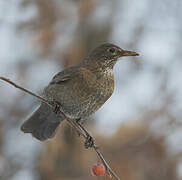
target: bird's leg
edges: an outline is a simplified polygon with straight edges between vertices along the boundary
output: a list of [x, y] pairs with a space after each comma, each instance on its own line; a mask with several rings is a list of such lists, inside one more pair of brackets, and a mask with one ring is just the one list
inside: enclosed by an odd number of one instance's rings
[[[74, 124], [74, 125], [78, 127], [78, 128], [77, 130], [75, 127], [76, 134], [80, 137], [81, 135], [79, 130], [78, 129], [79, 129], [82, 130], [78, 124], [78, 123], [80, 120], [80, 118], [78, 119], [73, 120], [75, 119], [71, 119], [71, 120]], [[76, 124], [75, 122], [76, 121]], [[72, 125], [73, 127], [73, 124]]]
[[[76, 119], [76, 123], [80, 128], [79, 123], [81, 123], [81, 118], [77, 118], [79, 119]], [[80, 132], [78, 131], [76, 131], [78, 136], [80, 136]]]
[[86, 136], [86, 140], [84, 146], [85, 144], [85, 148], [89, 149], [87, 148], [92, 147], [94, 146], [94, 139], [93, 138], [88, 132], [82, 125], [81, 123], [81, 119], [77, 119], [77, 121], [76, 121], [80, 128], [85, 132]]

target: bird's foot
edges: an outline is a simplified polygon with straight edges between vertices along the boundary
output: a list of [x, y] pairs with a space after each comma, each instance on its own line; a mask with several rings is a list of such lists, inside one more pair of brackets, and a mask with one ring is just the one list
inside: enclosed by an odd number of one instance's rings
[[84, 122], [82, 118], [78, 118], [77, 120], [76, 118], [76, 122], [78, 125], [83, 127], [82, 124], [83, 126], [83, 122]]
[[76, 119], [76, 123], [80, 124], [81, 122], [81, 118], [77, 118], [79, 119]]
[[60, 110], [61, 104], [57, 101], [52, 101], [53, 107], [54, 105], [53, 112], [56, 114], [58, 114]]
[[94, 146], [94, 140], [92, 136], [89, 135], [88, 134], [84, 145], [86, 149], [91, 148]]
[[85, 148], [88, 148], [86, 149], [91, 148], [95, 145], [93, 137], [89, 134], [87, 130], [82, 126], [83, 120], [82, 122], [80, 117], [79, 119], [76, 119], [76, 122], [81, 129], [83, 130], [86, 135], [86, 140], [84, 144]]

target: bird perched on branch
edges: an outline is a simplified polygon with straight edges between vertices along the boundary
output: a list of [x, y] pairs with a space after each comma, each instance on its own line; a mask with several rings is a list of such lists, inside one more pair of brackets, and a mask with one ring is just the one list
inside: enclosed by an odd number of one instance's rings
[[[98, 110], [108, 99], [112, 95], [114, 88], [114, 83], [113, 68], [119, 58], [123, 56], [138, 56], [139, 54], [135, 52], [129, 51], [124, 50], [117, 46], [109, 43], [101, 45], [97, 47], [79, 64], [75, 66], [70, 67], [55, 75], [52, 80], [49, 84], [44, 90], [44, 97], [51, 101], [58, 103], [61, 111], [68, 117], [76, 121], [79, 120], [83, 120]], [[65, 116], [58, 116], [46, 103], [41, 103], [40, 107], [39, 107], [27, 121], [25, 121], [21, 127], [21, 130], [26, 133], [31, 133], [36, 138], [42, 141], [51, 138], [55, 135], [56, 130], [60, 124], [65, 118]]]

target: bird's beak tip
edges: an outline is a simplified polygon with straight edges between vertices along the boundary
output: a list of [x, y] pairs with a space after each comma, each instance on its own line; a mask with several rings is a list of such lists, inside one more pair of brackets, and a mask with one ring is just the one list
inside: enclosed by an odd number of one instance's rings
[[140, 54], [139, 53], [135, 53], [135, 56], [140, 56]]

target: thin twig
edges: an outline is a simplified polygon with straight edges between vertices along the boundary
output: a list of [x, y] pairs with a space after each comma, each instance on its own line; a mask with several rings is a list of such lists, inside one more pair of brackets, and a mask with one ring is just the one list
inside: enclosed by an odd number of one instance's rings
[[[17, 85], [17, 84], [6, 78], [2, 77], [0, 77], [0, 79], [14, 86], [14, 87], [19, 89], [37, 98], [42, 102], [46, 103], [47, 104], [52, 108], [55, 108], [54, 104], [46, 99], [22, 87]], [[117, 180], [121, 180], [120, 179], [114, 172], [110, 167], [99, 150], [97, 144], [96, 146], [95, 141], [93, 141], [93, 145], [90, 147], [93, 148], [102, 162], [105, 167], [107, 172], [113, 177]], [[59, 113], [60, 113], [65, 116], [65, 118], [68, 122], [70, 124], [79, 132], [80, 136], [82, 136], [86, 141], [89, 134], [90, 138], [91, 137], [88, 132], [84, 127], [79, 124], [75, 123], [76, 122], [69, 118], [67, 118], [65, 114], [59, 110], [58, 114]]]
[[37, 98], [42, 102], [44, 102], [49, 105], [52, 106], [52, 103], [51, 105], [50, 101], [47, 100], [38, 95], [37, 95], [26, 89], [20, 86], [19, 86], [10, 80], [6, 78], [2, 77], [0, 77], [1, 80], [5, 81], [14, 86], [14, 87], [19, 89]]
[[107, 172], [113, 177], [117, 180], [121, 180], [120, 179], [117, 175], [111, 168], [106, 161], [101, 153], [97, 147], [97, 146], [94, 145], [93, 147], [97, 154], [101, 160], [105, 167]]

